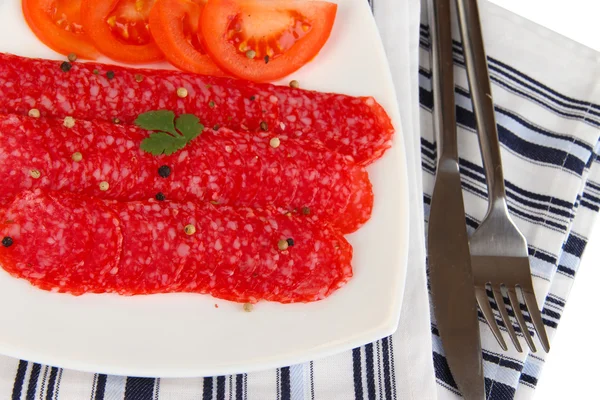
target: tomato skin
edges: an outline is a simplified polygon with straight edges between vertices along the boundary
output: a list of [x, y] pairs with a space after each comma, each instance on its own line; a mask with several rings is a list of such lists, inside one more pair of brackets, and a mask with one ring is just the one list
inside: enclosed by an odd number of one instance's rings
[[[151, 34], [168, 61], [177, 68], [194, 73], [217, 76], [224, 76], [225, 74], [212, 60], [209, 55], [199, 49], [202, 41], [201, 37], [196, 38], [200, 34], [198, 26], [201, 13], [206, 0], [157, 0], [150, 13], [149, 21]], [[187, 22], [190, 32], [184, 32], [184, 26]], [[192, 39], [199, 42], [196, 47], [191, 43]], [[190, 39], [185, 35], [190, 34]]]
[[[200, 28], [206, 49], [215, 63], [225, 71], [239, 78], [260, 82], [277, 80], [299, 69], [317, 55], [330, 36], [334, 23], [338, 5], [323, 1], [287, 0], [208, 0], [200, 18]], [[286, 22], [296, 16], [300, 16], [309, 28], [304, 36], [299, 37], [296, 32], [293, 45], [289, 44], [290, 35], [278, 42], [280, 32], [269, 32], [268, 36], [261, 32], [254, 32], [245, 30], [244, 20], [246, 16], [258, 19], [258, 23], [250, 23], [251, 28], [260, 30], [264, 22], [271, 23], [267, 16], [261, 20], [261, 15], [274, 16]], [[259, 57], [250, 57], [238, 48], [238, 43], [231, 40], [237, 33], [247, 35], [248, 42], [271, 41], [269, 45], [276, 41], [278, 45], [283, 44], [284, 49], [274, 57], [264, 58], [261, 52]], [[232, 28], [232, 24], [239, 18], [241, 22], [239, 27]], [[264, 49], [268, 45], [260, 44]]]
[[[53, 50], [61, 54], [66, 55], [74, 52], [79, 58], [95, 60], [99, 55], [99, 53], [86, 33], [82, 32], [79, 33], [68, 31], [58, 26], [52, 19], [51, 15], [53, 7], [55, 6], [56, 0], [22, 0], [22, 11], [27, 24], [38, 39]], [[73, 11], [77, 14], [81, 1], [73, 0], [70, 5]]]
[[163, 60], [164, 56], [162, 52], [153, 40], [143, 44], [137, 44], [127, 43], [117, 38], [106, 21], [113, 10], [118, 6], [119, 0], [83, 0], [81, 8], [81, 16], [84, 29], [100, 52], [113, 60], [128, 63], [148, 63]]

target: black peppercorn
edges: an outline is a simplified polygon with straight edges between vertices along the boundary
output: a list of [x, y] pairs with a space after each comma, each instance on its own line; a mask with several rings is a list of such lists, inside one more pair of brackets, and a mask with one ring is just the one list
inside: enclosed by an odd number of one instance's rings
[[159, 167], [158, 172], [159, 176], [160, 176], [163, 178], [167, 178], [169, 177], [171, 173], [171, 169], [169, 166], [165, 165]]
[[70, 62], [66, 61], [65, 61], [61, 63], [60, 67], [63, 72], [69, 72], [72, 66]]

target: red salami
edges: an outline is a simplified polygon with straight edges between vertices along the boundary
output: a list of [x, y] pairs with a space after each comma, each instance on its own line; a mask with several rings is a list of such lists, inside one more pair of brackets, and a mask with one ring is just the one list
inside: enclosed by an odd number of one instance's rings
[[[42, 194], [40, 190], [22, 192], [2, 214], [2, 227], [3, 237], [9, 237], [15, 242], [27, 241], [27, 246], [12, 246], [4, 254], [1, 264], [10, 274], [22, 276], [37, 286], [47, 290], [58, 291], [68, 290], [74, 294], [80, 294], [87, 290], [69, 286], [69, 281], [79, 281], [85, 286], [93, 282], [98, 285], [104, 285], [108, 283], [118, 264], [122, 245], [122, 237], [119, 223], [114, 214], [97, 200], [90, 198], [75, 199], [71, 194], [56, 192]], [[71, 269], [65, 269], [63, 265], [70, 265]]]
[[353, 171], [355, 175], [352, 181], [353, 186], [350, 190], [351, 194], [348, 205], [346, 208], [347, 211], [333, 220], [333, 225], [342, 232], [353, 232], [359, 227], [363, 225], [370, 219], [372, 212], [374, 200], [372, 185], [365, 170], [357, 169]]
[[[93, 63], [74, 63], [68, 72], [61, 71], [61, 62], [55, 61], [23, 58], [7, 54], [0, 54], [0, 112], [26, 114], [34, 107], [43, 115], [63, 118], [67, 116], [89, 120], [100, 119], [110, 121], [116, 118], [124, 122], [132, 122], [142, 112], [159, 109], [168, 109], [178, 113], [191, 113], [197, 115], [208, 126], [220, 125], [235, 130], [258, 132], [265, 129], [275, 134], [321, 142], [328, 148], [349, 156], [358, 164], [366, 165], [380, 157], [391, 144], [393, 127], [384, 109], [371, 97], [353, 97], [339, 94], [323, 93], [267, 84], [260, 84], [228, 78], [197, 75], [175, 71], [134, 69]], [[186, 88], [187, 94], [184, 98], [177, 95], [177, 88]]]
[[236, 209], [228, 206], [216, 207], [208, 203], [183, 203], [150, 201], [121, 203], [66, 193], [47, 193], [38, 190], [24, 192], [1, 212], [0, 236], [4, 238], [0, 250], [0, 264], [10, 273], [46, 290], [68, 293], [118, 293], [128, 295], [175, 292], [207, 293], [217, 297], [240, 302], [275, 301], [284, 303], [316, 301], [325, 298], [348, 281], [352, 275], [351, 263], [352, 248], [344, 238], [327, 226], [313, 223], [308, 218], [284, 215], [268, 209]]
[[[0, 177], [4, 189], [0, 195], [0, 204], [8, 202], [22, 190], [36, 188], [67, 191], [122, 201], [152, 199], [159, 193], [169, 200], [211, 201], [224, 205], [259, 207], [275, 206], [286, 212], [308, 208], [311, 215], [324, 221], [339, 220], [336, 225], [343, 226], [342, 233], [349, 233], [359, 228], [369, 218], [373, 200], [369, 179], [363, 167], [348, 164], [344, 156], [303, 140], [281, 138], [265, 133], [260, 134], [238, 133], [223, 128], [216, 132], [209, 129], [179, 152], [169, 156], [156, 157], [138, 150], [141, 142], [149, 133], [131, 125], [118, 125], [97, 121], [76, 121], [73, 127], [65, 127], [62, 120], [29, 117], [13, 115], [0, 115], [0, 162], [10, 167], [0, 170]], [[170, 173], [166, 176], [160, 176], [159, 168], [166, 168]], [[361, 196], [355, 195], [360, 188]]]

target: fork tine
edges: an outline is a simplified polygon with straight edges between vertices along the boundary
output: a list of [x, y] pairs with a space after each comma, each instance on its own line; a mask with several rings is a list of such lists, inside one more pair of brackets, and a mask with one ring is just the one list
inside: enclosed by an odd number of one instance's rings
[[522, 312], [520, 308], [520, 302], [517, 296], [516, 291], [514, 287], [507, 287], [509, 299], [516, 318], [526, 341], [529, 347], [534, 354], [537, 351], [536, 347], [532, 339], [527, 325], [523, 316]]
[[506, 309], [506, 305], [504, 301], [500, 286], [496, 286], [492, 285], [492, 289], [495, 300], [502, 318], [504, 322], [509, 335], [517, 351], [520, 353], [523, 351], [519, 341], [517, 337], [511, 320], [510, 319]]
[[509, 349], [508, 348], [499, 328], [497, 324], [495, 316], [491, 307], [487, 293], [484, 288], [476, 287], [475, 292], [477, 301], [487, 323], [501, 348], [505, 351]]
[[550, 349], [549, 340], [545, 329], [540, 311], [538, 307], [534, 292], [526, 290], [521, 287], [522, 293], [534, 326], [539, 338], [541, 344], [545, 352], [548, 353]]

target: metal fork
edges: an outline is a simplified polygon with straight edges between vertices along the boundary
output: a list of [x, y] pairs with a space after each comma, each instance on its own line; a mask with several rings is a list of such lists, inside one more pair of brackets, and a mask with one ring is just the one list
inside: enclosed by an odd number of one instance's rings
[[507, 311], [503, 289], [508, 293], [508, 303], [511, 307], [520, 328], [532, 352], [537, 351], [521, 310], [521, 305], [516, 290], [520, 288], [530, 316], [544, 350], [549, 352], [549, 343], [534, 293], [526, 240], [509, 216], [506, 198], [500, 150], [486, 57], [482, 35], [477, 0], [457, 0], [459, 19], [469, 83], [477, 125], [480, 147], [487, 180], [489, 203], [487, 213], [481, 224], [471, 237], [469, 242], [477, 302], [488, 324], [501, 347], [507, 351], [507, 346], [497, 324], [486, 290], [487, 285], [491, 286], [494, 299], [508, 333], [518, 352], [523, 352]]

